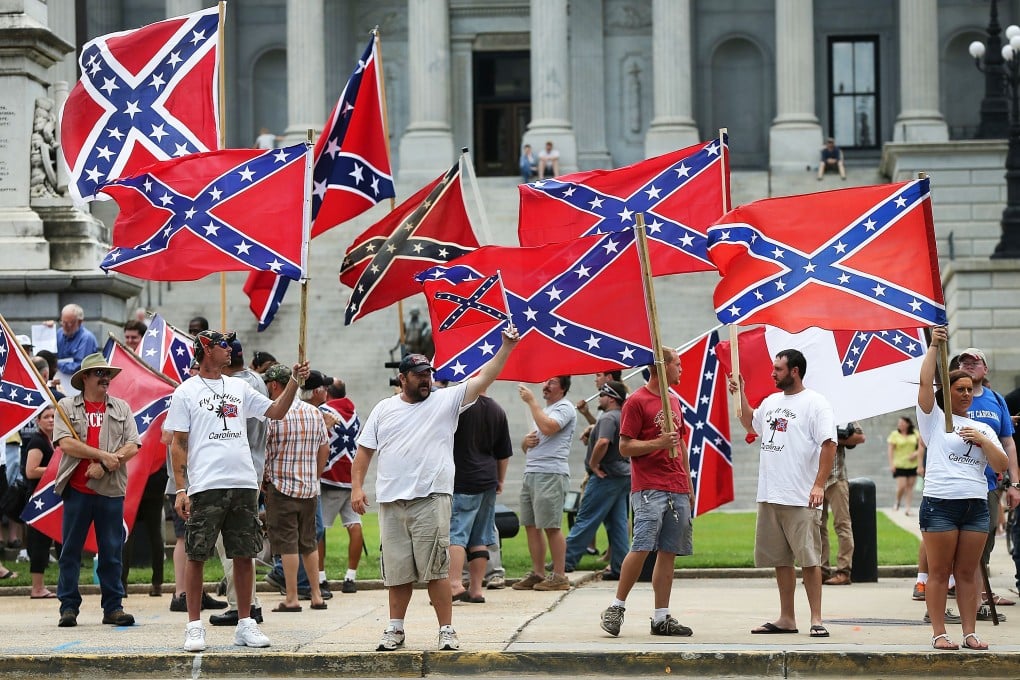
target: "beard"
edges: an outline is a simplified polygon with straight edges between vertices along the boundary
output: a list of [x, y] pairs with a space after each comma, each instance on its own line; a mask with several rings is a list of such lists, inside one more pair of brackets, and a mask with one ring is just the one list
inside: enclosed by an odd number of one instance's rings
[[423, 401], [429, 397], [431, 393], [431, 385], [425, 384], [415, 388], [405, 387], [404, 393], [410, 403], [417, 403]]
[[775, 381], [776, 387], [782, 390], [785, 390], [791, 387], [795, 384], [791, 376], [787, 375], [786, 377]]

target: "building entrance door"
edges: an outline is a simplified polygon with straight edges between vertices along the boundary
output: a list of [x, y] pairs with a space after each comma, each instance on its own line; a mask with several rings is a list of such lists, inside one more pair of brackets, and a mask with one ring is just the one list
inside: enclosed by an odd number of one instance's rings
[[474, 150], [476, 170], [480, 176], [517, 176], [522, 137], [531, 118], [530, 93], [530, 56], [528, 51], [498, 52], [475, 52], [473, 58], [474, 132]]

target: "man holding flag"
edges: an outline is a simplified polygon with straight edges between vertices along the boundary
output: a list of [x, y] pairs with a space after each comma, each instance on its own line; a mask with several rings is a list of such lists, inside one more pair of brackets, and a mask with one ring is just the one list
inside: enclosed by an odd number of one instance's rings
[[56, 419], [53, 440], [64, 452], [58, 468], [55, 490], [65, 500], [57, 595], [60, 600], [60, 627], [76, 627], [82, 599], [78, 586], [82, 553], [90, 525], [94, 525], [98, 549], [98, 575], [102, 597], [103, 623], [121, 626], [134, 625], [134, 617], [124, 612], [121, 601], [125, 594], [121, 579], [121, 552], [123, 541], [124, 500], [127, 483], [127, 462], [139, 451], [140, 439], [131, 408], [126, 402], [108, 394], [110, 383], [122, 369], [109, 365], [100, 352], [85, 357], [69, 382], [80, 394], [60, 400], [59, 406], [68, 416], [73, 433], [63, 418]]
[[797, 633], [794, 600], [796, 581], [794, 562], [800, 563], [811, 612], [810, 637], [828, 637], [829, 633], [822, 623], [821, 607], [822, 585], [819, 529], [820, 509], [824, 499], [824, 485], [833, 467], [837, 438], [833, 410], [824, 396], [803, 386], [807, 363], [803, 354], [795, 349], [785, 349], [776, 354], [772, 375], [775, 385], [783, 391], [767, 396], [756, 410], [750, 406], [739, 375], [729, 378], [730, 393], [740, 392], [741, 405], [740, 420], [746, 430], [761, 437], [757, 524], [755, 538], [755, 564], [759, 567], [774, 567], [780, 595], [780, 617], [774, 622], [767, 622], [751, 631], [755, 634]]

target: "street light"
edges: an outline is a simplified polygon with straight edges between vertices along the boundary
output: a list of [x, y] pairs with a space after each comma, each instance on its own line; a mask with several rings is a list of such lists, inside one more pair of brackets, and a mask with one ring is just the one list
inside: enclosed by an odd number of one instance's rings
[[1006, 161], [1007, 204], [1001, 221], [1002, 236], [991, 257], [995, 259], [1004, 258], [1020, 258], [1020, 95], [1020, 30], [1020, 26], [1011, 25], [1004, 31], [1008, 43], [1001, 48], [1002, 64], [993, 63], [991, 59], [981, 60], [986, 54], [986, 45], [979, 41], [972, 42], [968, 48], [978, 70], [993, 76], [999, 76], [1010, 101], [1009, 117], [1008, 146]]

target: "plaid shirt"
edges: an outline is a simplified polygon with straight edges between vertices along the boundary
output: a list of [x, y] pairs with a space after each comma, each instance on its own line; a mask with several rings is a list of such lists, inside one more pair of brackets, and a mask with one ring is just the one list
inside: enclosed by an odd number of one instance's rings
[[265, 478], [282, 494], [295, 498], [311, 498], [319, 495], [320, 487], [317, 471], [317, 458], [319, 446], [328, 445], [329, 439], [322, 414], [313, 406], [296, 398], [282, 421], [270, 420], [267, 432]]

